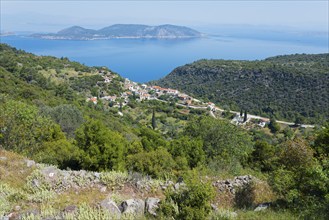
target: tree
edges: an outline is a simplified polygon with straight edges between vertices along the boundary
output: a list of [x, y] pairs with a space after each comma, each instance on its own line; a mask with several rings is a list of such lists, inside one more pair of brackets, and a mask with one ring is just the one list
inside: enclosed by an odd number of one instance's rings
[[276, 132], [280, 131], [280, 127], [278, 123], [276, 121], [274, 117], [271, 117], [270, 120], [270, 122], [268, 126], [272, 133], [278, 133]]
[[305, 140], [299, 139], [285, 141], [279, 148], [283, 150], [279, 155], [280, 167], [270, 174], [269, 182], [280, 197], [281, 201], [285, 202], [287, 207], [300, 211], [301, 215], [305, 219], [311, 219], [315, 217], [318, 219], [328, 219], [328, 209], [329, 181], [329, 172], [313, 155], [313, 150]]
[[144, 149], [144, 150], [149, 151], [162, 147], [167, 148], [168, 143], [161, 134], [149, 128], [145, 127], [144, 127], [140, 129], [140, 135], [142, 145]]
[[244, 114], [244, 122], [248, 121], [247, 120], [247, 111], [245, 109]]
[[40, 158], [37, 160], [43, 163], [57, 165], [60, 169], [64, 169], [68, 168], [72, 169], [77, 170], [81, 169], [80, 163], [81, 153], [80, 149], [67, 140], [65, 139], [61, 139], [59, 140], [46, 142], [43, 144], [41, 150], [36, 153], [35, 158]]
[[153, 109], [152, 116], [152, 126], [153, 130], [155, 130], [157, 126], [156, 123], [155, 113], [155, 109]]
[[94, 87], [91, 89], [91, 95], [95, 97], [99, 98], [100, 93], [98, 88]]
[[241, 108], [240, 113], [240, 117], [244, 116], [243, 115], [243, 110]]
[[106, 170], [123, 170], [125, 165], [124, 158], [125, 149], [127, 144], [122, 136], [117, 132], [109, 130], [101, 121], [92, 119], [87, 119], [85, 123], [83, 123], [81, 127], [77, 129], [76, 134], [76, 145], [83, 151], [81, 161], [82, 159], [82, 168], [95, 171]]
[[0, 130], [1, 134], [0, 143], [5, 149], [9, 149], [26, 155], [32, 157], [41, 149], [43, 143], [63, 139], [65, 139], [65, 136], [58, 125], [49, 118], [41, 116], [40, 115], [37, 108], [34, 106], [26, 104], [22, 102], [10, 100], [6, 99], [6, 96], [2, 101], [2, 97], [0, 95]]
[[255, 146], [255, 150], [252, 152], [251, 157], [252, 166], [258, 167], [262, 172], [274, 171], [273, 170], [277, 162], [277, 158], [275, 154], [276, 152], [275, 148], [271, 145], [264, 141], [256, 141]]
[[317, 134], [315, 141], [315, 148], [317, 152], [317, 156], [324, 155], [328, 157], [329, 155], [329, 124], [327, 124], [326, 127], [319, 132]]
[[164, 148], [160, 147], [156, 149], [149, 152], [145, 151], [136, 154], [132, 154], [127, 156], [127, 165], [128, 169], [134, 171], [149, 175], [155, 178], [164, 177], [171, 175], [175, 166], [175, 162], [172, 157], [170, 153]]
[[213, 160], [220, 161], [218, 160], [227, 161], [231, 161], [235, 159], [241, 162], [245, 160], [252, 151], [253, 147], [251, 141], [251, 137], [242, 129], [227, 122], [223, 120], [214, 120], [208, 117], [199, 117], [194, 120], [189, 122], [186, 127], [184, 132], [186, 136], [193, 138], [199, 139], [203, 140], [203, 149], [207, 156], [208, 161]]
[[188, 165], [190, 168], [194, 168], [200, 165], [205, 163], [206, 156], [205, 153], [202, 148], [203, 142], [201, 139], [192, 139], [186, 136], [184, 136], [180, 138], [172, 141], [170, 145], [170, 153], [176, 158], [180, 157], [181, 158], [185, 158], [187, 161]]
[[297, 116], [296, 117], [294, 122], [296, 126], [299, 125], [303, 124], [305, 120], [304, 121], [304, 117], [303, 117], [299, 115]]
[[119, 101], [119, 111], [122, 112], [123, 108], [123, 102], [121, 98]]
[[77, 128], [83, 123], [83, 116], [81, 112], [76, 106], [72, 105], [64, 104], [65, 105], [60, 105], [53, 108], [47, 107], [42, 107], [40, 111], [42, 115], [46, 116], [50, 116], [54, 121], [60, 125], [62, 130], [66, 133], [68, 137], [74, 137], [74, 133]]

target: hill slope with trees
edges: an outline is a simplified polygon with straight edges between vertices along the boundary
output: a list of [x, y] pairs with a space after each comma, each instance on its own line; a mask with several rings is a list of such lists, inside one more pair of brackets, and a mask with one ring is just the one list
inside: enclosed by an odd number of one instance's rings
[[[226, 119], [219, 120], [209, 116], [206, 111], [193, 111], [175, 104], [153, 100], [139, 102], [131, 96], [131, 102], [125, 106], [115, 107], [100, 101], [96, 103], [88, 101], [86, 97], [117, 93], [119, 95], [124, 90], [120, 76], [103, 67], [88, 67], [64, 58], [37, 56], [0, 43], [0, 218], [53, 219], [108, 219], [116, 204], [125, 204], [132, 196], [136, 199], [145, 199], [150, 196], [159, 197], [162, 201], [156, 211], [158, 216], [144, 215], [144, 205], [142, 205], [142, 216], [126, 215], [118, 209], [122, 219], [230, 219], [234, 218], [241, 219], [297, 219], [301, 217], [307, 219], [328, 219], [329, 199], [329, 169], [328, 156], [329, 128], [302, 129], [288, 126], [283, 129], [253, 128], [248, 130], [232, 124]], [[102, 75], [104, 71], [111, 72], [112, 80], [109, 84], [103, 83]], [[262, 212], [253, 211], [261, 202], [272, 205]], [[62, 216], [63, 212], [69, 212], [70, 216]]]
[[202, 60], [176, 68], [167, 76], [154, 83], [161, 86], [178, 89], [196, 97], [207, 99], [216, 103], [220, 106], [235, 110], [246, 109], [249, 113], [259, 115], [292, 121], [301, 118], [309, 123], [314, 123], [323, 121], [329, 119], [329, 54], [308, 55], [304, 54], [294, 55], [278, 56], [259, 61], [217, 60]]

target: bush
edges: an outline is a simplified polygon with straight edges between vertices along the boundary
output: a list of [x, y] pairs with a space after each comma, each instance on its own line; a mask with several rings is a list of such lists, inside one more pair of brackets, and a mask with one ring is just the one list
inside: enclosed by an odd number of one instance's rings
[[128, 155], [127, 160], [127, 165], [128, 169], [137, 172], [141, 172], [141, 173], [149, 175], [156, 178], [159, 177], [165, 177], [172, 174], [174, 168], [176, 164], [171, 155], [167, 150], [161, 147], [157, 149], [149, 152], [145, 152], [145, 151], [135, 154], [131, 155]]
[[240, 209], [248, 209], [253, 208], [255, 199], [255, 184], [252, 182], [249, 183], [237, 191], [235, 195], [235, 206]]
[[105, 126], [101, 121], [92, 119], [87, 119], [85, 123], [81, 127], [77, 129], [76, 134], [76, 145], [82, 150], [81, 163], [82, 168], [89, 170], [97, 171], [106, 170], [124, 170], [125, 165], [124, 156], [127, 144], [125, 140], [118, 132], [112, 131]]
[[211, 201], [215, 196], [215, 191], [211, 184], [211, 183], [201, 180], [199, 176], [195, 171], [190, 171], [184, 178], [186, 183], [186, 187], [181, 186], [178, 191], [174, 191], [170, 190], [166, 192], [166, 198], [164, 202], [160, 206], [160, 216], [164, 216], [167, 218], [172, 217], [175, 219], [188, 219], [195, 220], [206, 219], [209, 215], [211, 211]]
[[113, 188], [111, 189], [118, 188], [122, 188], [124, 185], [128, 180], [128, 173], [124, 172], [119, 172], [113, 171], [111, 172], [105, 172], [101, 173], [100, 179], [102, 183], [109, 187]]

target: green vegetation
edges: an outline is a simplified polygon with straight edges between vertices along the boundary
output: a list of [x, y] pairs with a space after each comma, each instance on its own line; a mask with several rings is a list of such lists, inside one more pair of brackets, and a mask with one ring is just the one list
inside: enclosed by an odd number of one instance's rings
[[[40, 57], [0, 44], [0, 215], [7, 214], [19, 203], [24, 212], [34, 205], [44, 218], [56, 215], [56, 210], [62, 210], [68, 205], [77, 204], [77, 215], [67, 216], [68, 219], [99, 216], [95, 219], [108, 218], [108, 214], [97, 208], [96, 203], [106, 198], [99, 188], [87, 188], [95, 176], [99, 175], [99, 182], [92, 184], [103, 184], [111, 193], [111, 197], [120, 203], [125, 196], [117, 192], [135, 193], [159, 196], [163, 202], [159, 210], [159, 216], [150, 218], [172, 217], [176, 219], [230, 219], [237, 215], [237, 219], [281, 219], [313, 218], [320, 219], [328, 219], [329, 190], [329, 130], [328, 125], [314, 128], [303, 128], [296, 126], [279, 126], [275, 120], [281, 113], [274, 111], [269, 125], [265, 128], [255, 127], [248, 130], [234, 125], [224, 118], [216, 119], [209, 117], [207, 110], [195, 110], [175, 105], [175, 99], [167, 103], [154, 100], [138, 102], [134, 94], [130, 96], [128, 105], [119, 95], [124, 90], [121, 77], [114, 74], [111, 83], [103, 83], [101, 73], [111, 71], [101, 67], [87, 67], [64, 58]], [[41, 171], [42, 165], [26, 167], [22, 161], [23, 156], [39, 162], [55, 165], [61, 169], [94, 171], [99, 173], [81, 171], [84, 175], [80, 176], [72, 171], [65, 171], [74, 173], [73, 183], [80, 187], [86, 187], [77, 192], [74, 188], [61, 191], [59, 197], [58, 190], [65, 181], [47, 182]], [[266, 73], [271, 71], [270, 65], [277, 63], [275, 68], [297, 68], [299, 59], [307, 59], [303, 56], [297, 56], [256, 62], [237, 62], [234, 68], [250, 64], [250, 72], [257, 65]], [[233, 193], [215, 188], [213, 183], [223, 179], [243, 175], [251, 175], [255, 177], [252, 183], [245, 185]], [[304, 62], [303, 67], [317, 78], [318, 65], [326, 69], [325, 54]], [[117, 94], [119, 102], [116, 106], [102, 101], [100, 96]], [[251, 211], [261, 202], [271, 202], [271, 207], [258, 213]], [[194, 65], [208, 66], [213, 63], [216, 70], [217, 62], [230, 66], [231, 61], [203, 61]], [[92, 96], [98, 97], [97, 105], [85, 99]], [[323, 100], [315, 99], [324, 105], [328, 105], [326, 93]], [[247, 109], [252, 113], [252, 107], [245, 104], [240, 109]], [[158, 190], [165, 185], [167, 189], [165, 195]], [[210, 203], [219, 206], [217, 211], [212, 210]], [[325, 117], [326, 112], [322, 109], [317, 115]], [[176, 180], [180, 190], [173, 190]], [[67, 70], [69, 75], [56, 74]], [[164, 184], [174, 180], [174, 186]], [[296, 124], [305, 119], [296, 118]], [[244, 92], [245, 101], [249, 92]]]
[[329, 118], [328, 110], [329, 108], [329, 54], [308, 55], [307, 54], [298, 55], [280, 56], [266, 59], [262, 61], [205, 60], [202, 60], [177, 68], [171, 73], [162, 79], [153, 83], [164, 87], [175, 88], [187, 93], [197, 98], [208, 99], [223, 107], [226, 106], [233, 110], [248, 109], [248, 113], [292, 121], [312, 123], [321, 123]]
[[210, 202], [215, 196], [215, 192], [211, 184], [199, 179], [199, 175], [195, 172], [189, 172], [185, 177], [186, 186], [181, 184], [179, 191], [167, 191], [166, 200], [161, 204], [160, 211], [160, 217], [179, 219], [190, 219], [192, 220], [205, 219], [210, 215], [211, 209]]

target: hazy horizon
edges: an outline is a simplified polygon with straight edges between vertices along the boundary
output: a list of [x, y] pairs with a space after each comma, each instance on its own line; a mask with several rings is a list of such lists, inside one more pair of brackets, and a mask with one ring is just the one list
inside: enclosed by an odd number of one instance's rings
[[15, 1], [1, 0], [1, 31], [12, 31], [17, 32], [21, 31], [38, 32], [56, 32], [62, 29], [75, 25], [81, 26], [87, 28], [97, 29], [119, 23], [122, 24], [140, 24], [153, 25], [170, 24], [188, 26], [201, 31], [225, 25], [235, 27], [244, 26], [248, 26], [266, 29], [267, 28], [277, 29], [328, 32], [329, 20], [328, 9], [329, 5], [328, 1], [151, 1], [36, 1]]

